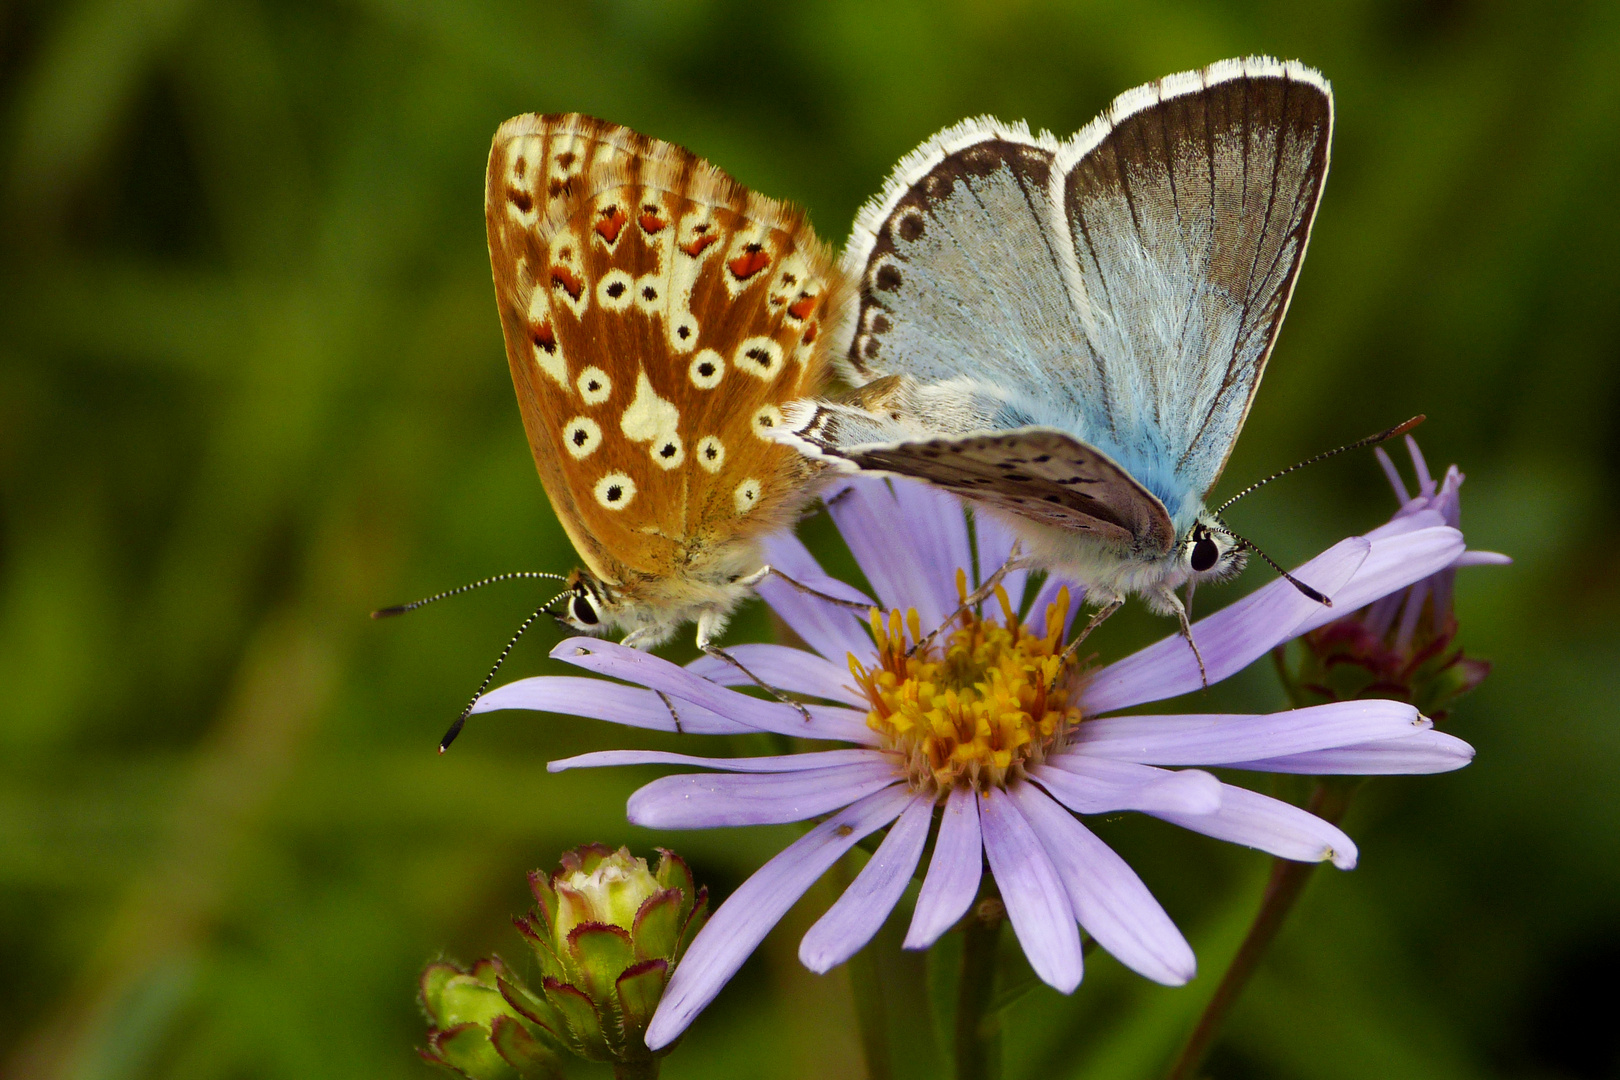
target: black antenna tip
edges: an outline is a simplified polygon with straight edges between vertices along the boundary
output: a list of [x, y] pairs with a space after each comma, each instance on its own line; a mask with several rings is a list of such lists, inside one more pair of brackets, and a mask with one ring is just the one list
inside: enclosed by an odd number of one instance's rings
[[1332, 602], [1329, 597], [1293, 576], [1285, 571], [1281, 571], [1283, 577], [1301, 593], [1308, 598], [1327, 607], [1333, 607]]
[[438, 751], [441, 755], [446, 752], [452, 743], [458, 736], [462, 730], [471, 710], [471, 705], [467, 711], [457, 718], [440, 741]]
[[412, 608], [410, 604], [401, 604], [372, 611], [369, 616], [375, 620], [391, 617], [403, 614]]
[[1419, 414], [1390, 430], [1381, 437], [1380, 441], [1397, 437], [1406, 434], [1427, 420], [1425, 414]]

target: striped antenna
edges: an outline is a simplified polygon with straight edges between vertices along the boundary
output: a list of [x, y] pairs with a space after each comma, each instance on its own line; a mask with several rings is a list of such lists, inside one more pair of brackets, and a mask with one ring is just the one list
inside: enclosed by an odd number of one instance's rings
[[380, 619], [404, 614], [440, 600], [462, 594], [490, 584], [517, 579], [546, 579], [562, 581], [568, 581], [567, 576], [543, 572], [511, 572], [484, 579], [414, 601], [381, 609], [371, 612], [371, 618]]
[[[1276, 479], [1303, 468], [1350, 451], [1379, 444], [1409, 432], [1425, 420], [1427, 416], [1419, 414], [1404, 423], [1354, 442], [1319, 454], [1281, 470], [1250, 485], [1221, 504], [1214, 512], [1217, 517], [1236, 501]], [[1252, 550], [1266, 558], [1258, 549], [1249, 545]]]

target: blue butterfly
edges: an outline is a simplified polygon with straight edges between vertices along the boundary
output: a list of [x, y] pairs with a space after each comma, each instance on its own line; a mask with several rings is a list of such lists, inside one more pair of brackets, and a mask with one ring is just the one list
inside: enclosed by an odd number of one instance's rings
[[1134, 593], [1160, 614], [1187, 615], [1176, 588], [1238, 572], [1247, 547], [1205, 505], [1246, 417], [1293, 291], [1328, 168], [1333, 105], [1327, 80], [1298, 63], [1251, 57], [1172, 76], [1125, 93], [1067, 142], [981, 117], [942, 131], [902, 160], [880, 196], [861, 210], [843, 264], [861, 289], [834, 349], [854, 391], [843, 400], [795, 402], [779, 437], [837, 468], [917, 477], [967, 498], [1007, 519], [1020, 535], [1026, 563], [1070, 574], [1100, 606], [1092, 628]]

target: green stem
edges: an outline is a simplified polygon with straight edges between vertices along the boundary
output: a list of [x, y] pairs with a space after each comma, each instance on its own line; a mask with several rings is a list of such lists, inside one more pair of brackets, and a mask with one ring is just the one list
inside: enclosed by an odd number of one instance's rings
[[[848, 963], [847, 970], [862, 1051], [868, 1080], [891, 1080], [893, 1072], [886, 1001], [877, 954], [882, 937], [881, 933], [854, 955]], [[834, 873], [840, 894], [849, 887], [855, 876], [852, 857], [847, 856], [835, 865]]]
[[960, 978], [957, 990], [954, 1042], [956, 1080], [990, 1080], [999, 1073], [999, 1017], [989, 1009], [994, 993], [994, 977], [999, 931], [1003, 920], [999, 901], [980, 900], [965, 921]]
[[[1167, 1076], [1167, 1080], [1193, 1080], [1218, 1037], [1229, 1012], [1236, 1003], [1319, 864], [1296, 862], [1277, 858], [1274, 862], [1260, 907], [1238, 951]], [[1335, 825], [1343, 817], [1359, 783], [1325, 779], [1314, 786], [1306, 808], [1315, 815]]]
[[848, 968], [862, 1049], [865, 1061], [867, 1080], [889, 1080], [893, 1075], [887, 1012], [877, 956], [878, 940], [874, 940], [851, 957]]

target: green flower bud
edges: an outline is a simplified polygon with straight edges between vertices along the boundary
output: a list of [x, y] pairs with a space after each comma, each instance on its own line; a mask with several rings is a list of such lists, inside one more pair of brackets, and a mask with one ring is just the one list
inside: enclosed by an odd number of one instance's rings
[[511, 977], [498, 957], [477, 960], [469, 971], [447, 962], [429, 964], [420, 979], [420, 1003], [429, 1021], [428, 1046], [417, 1051], [426, 1060], [472, 1080], [560, 1080], [562, 1075], [560, 1055], [546, 1043], [544, 1035], [505, 999], [500, 985]]
[[676, 854], [663, 850], [656, 871], [627, 851], [594, 844], [563, 854], [560, 868], [549, 876], [537, 871], [528, 876], [537, 907], [514, 922], [535, 953], [543, 979], [538, 995], [505, 978], [497, 980], [506, 1000], [528, 1020], [580, 1057], [622, 1063], [650, 1063], [657, 1055], [647, 1049], [643, 1036], [673, 967], [707, 916], [707, 891], [696, 886], [688, 867]]

